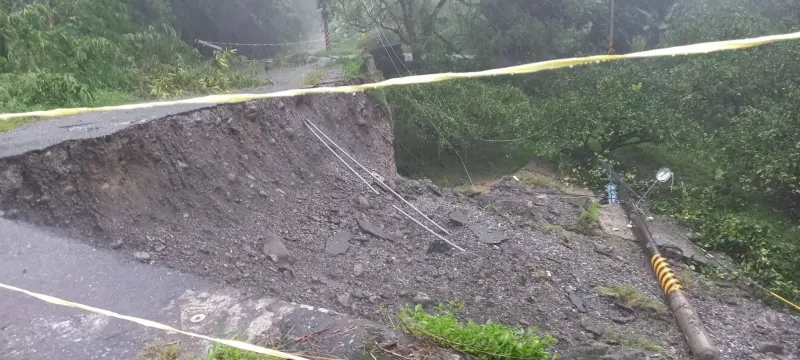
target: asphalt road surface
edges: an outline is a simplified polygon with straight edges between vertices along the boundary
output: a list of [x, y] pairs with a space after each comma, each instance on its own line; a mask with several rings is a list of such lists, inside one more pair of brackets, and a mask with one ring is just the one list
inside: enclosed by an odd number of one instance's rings
[[[129, 254], [99, 250], [80, 242], [60, 236], [24, 223], [0, 219], [0, 282], [10, 285], [125, 314], [163, 322], [182, 329], [215, 336], [246, 335], [250, 337], [272, 331], [280, 321], [292, 321], [292, 330], [301, 331], [324, 325], [352, 321], [333, 314], [320, 314], [318, 310], [262, 298], [252, 299], [237, 290], [211, 284], [198, 277], [177, 272], [167, 268], [138, 262]], [[160, 331], [66, 307], [52, 305], [24, 295], [0, 289], [0, 358], [20, 360], [81, 359], [135, 359], [144, 346], [157, 340], [172, 340], [177, 335], [166, 335]], [[6, 157], [44, 148], [67, 140], [104, 136], [136, 124], [175, 114], [214, 105], [210, 104], [163, 107], [139, 110], [85, 114], [36, 122], [0, 135], [0, 157]], [[269, 74], [275, 85], [247, 92], [271, 92], [296, 88], [307, 74], [323, 64], [317, 63], [292, 68], [276, 69]], [[198, 354], [208, 347], [207, 343], [179, 337], [183, 349]], [[190, 321], [197, 314], [206, 318], [199, 322]], [[342, 339], [349, 344], [358, 344], [352, 339]]]
[[[184, 105], [122, 111], [91, 113], [34, 122], [12, 131], [0, 134], [0, 157], [6, 157], [20, 154], [33, 150], [39, 150], [67, 140], [98, 137], [110, 134], [133, 125], [154, 120], [165, 116], [202, 108], [214, 106], [214, 104], [192, 104]], [[266, 93], [286, 90], [297, 88], [303, 81], [306, 75], [318, 67], [325, 65], [321, 63], [313, 63], [297, 67], [275, 69], [266, 75], [273, 81], [274, 85], [262, 87], [254, 90], [240, 91], [251, 93]]]

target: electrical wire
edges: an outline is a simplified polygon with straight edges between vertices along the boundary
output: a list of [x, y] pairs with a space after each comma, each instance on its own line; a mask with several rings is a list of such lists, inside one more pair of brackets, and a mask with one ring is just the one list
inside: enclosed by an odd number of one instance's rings
[[[391, 45], [388, 37], [381, 27], [380, 20], [375, 26], [375, 28], [382, 46], [386, 52], [389, 60], [392, 64], [399, 76], [403, 76], [400, 70], [395, 63], [389, 51], [390, 49], [397, 59], [401, 59], [393, 47], [386, 45]], [[431, 126], [436, 130], [440, 137], [455, 153], [459, 159], [466, 174], [471, 186], [474, 186], [474, 183], [461, 154], [444, 135], [431, 119], [433, 118], [430, 114], [426, 114], [426, 118]], [[430, 103], [441, 113], [454, 123], [458, 123], [452, 117], [441, 109], [438, 105], [431, 101]], [[420, 109], [424, 109], [410, 90], [406, 89], [409, 97]], [[412, 73], [404, 63], [405, 55], [404, 56], [400, 63], [407, 73], [412, 74]], [[368, 7], [365, 0], [362, 0], [365, 10], [368, 14], [371, 18], [372, 16], [369, 12]], [[384, 43], [384, 37], [386, 40]]]

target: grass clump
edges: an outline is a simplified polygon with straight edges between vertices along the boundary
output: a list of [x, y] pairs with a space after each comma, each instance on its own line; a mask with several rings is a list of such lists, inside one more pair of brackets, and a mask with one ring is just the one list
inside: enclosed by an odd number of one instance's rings
[[209, 354], [207, 355], [205, 360], [271, 360], [275, 358], [253, 352], [247, 351], [221, 344], [215, 343]]
[[175, 342], [156, 342], [145, 345], [144, 348], [139, 353], [137, 357], [140, 360], [176, 360], [179, 358], [181, 351], [179, 343]]
[[598, 291], [603, 295], [607, 296], [611, 296], [615, 298], [623, 305], [631, 308], [648, 309], [660, 313], [666, 312], [666, 306], [660, 302], [652, 300], [646, 295], [627, 285], [619, 285], [611, 287], [602, 286], [598, 287]]
[[663, 353], [664, 349], [650, 340], [637, 338], [629, 332], [624, 332], [615, 327], [607, 327], [603, 336], [606, 342], [617, 345], [617, 347], [638, 350], [644, 350], [656, 353]]
[[582, 213], [581, 213], [577, 222], [577, 228], [581, 233], [586, 234], [592, 234], [598, 223], [599, 219], [599, 214], [600, 204], [596, 202], [591, 202]]
[[547, 224], [549, 225], [544, 225], [543, 228], [546, 232], [559, 232], [563, 230], [563, 229], [561, 226], [557, 225], [551, 225]]
[[642, 350], [650, 351], [656, 353], [663, 353], [664, 349], [660, 346], [650, 341], [641, 339], [628, 339], [621, 342], [619, 346], [623, 348]]
[[437, 306], [435, 314], [427, 314], [419, 304], [414, 308], [404, 307], [398, 317], [405, 332], [432, 340], [441, 346], [450, 348], [479, 359], [520, 359], [533, 360], [550, 358], [549, 351], [555, 339], [548, 335], [541, 337], [536, 329], [523, 330], [492, 322], [478, 324], [472, 321], [460, 322], [456, 317], [459, 312], [463, 310], [463, 304], [457, 301], [453, 301]]
[[320, 79], [325, 75], [325, 73], [324, 69], [318, 68], [307, 74], [303, 80], [303, 85], [312, 86], [313, 86], [319, 83]]
[[552, 180], [548, 177], [544, 175], [537, 173], [529, 171], [519, 171], [516, 175], [520, 182], [528, 186], [536, 188], [548, 188], [553, 186]]
[[358, 77], [362, 75], [364, 68], [364, 58], [360, 57], [349, 59], [342, 59], [336, 62], [342, 69], [345, 76], [350, 77]]

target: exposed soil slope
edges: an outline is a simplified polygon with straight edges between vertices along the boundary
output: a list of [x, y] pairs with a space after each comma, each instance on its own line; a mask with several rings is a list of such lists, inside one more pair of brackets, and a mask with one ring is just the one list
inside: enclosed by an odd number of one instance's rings
[[[69, 141], [50, 148], [0, 160], [0, 207], [5, 216], [60, 230], [103, 247], [125, 251], [145, 261], [207, 276], [252, 292], [325, 307], [383, 321], [403, 304], [419, 302], [428, 306], [458, 297], [466, 304], [466, 317], [480, 321], [491, 319], [513, 325], [537, 327], [559, 338], [559, 353], [594, 339], [630, 347], [642, 343], [664, 347], [663, 357], [688, 358], [687, 347], [669, 314], [621, 306], [612, 297], [600, 295], [598, 286], [629, 285], [657, 304], [660, 291], [639, 248], [629, 240], [607, 235], [588, 236], [565, 230], [573, 228], [588, 199], [560, 196], [556, 190], [535, 189], [505, 178], [489, 194], [470, 197], [447, 189], [440, 190], [424, 182], [404, 180], [396, 176], [388, 111], [373, 103], [367, 94], [298, 97], [198, 110], [139, 125], [101, 138]], [[787, 356], [800, 352], [800, 335], [795, 318], [768, 309], [736, 288], [710, 284], [682, 270], [695, 304], [722, 351], [722, 359], [761, 358], [759, 348], [768, 342]], [[452, 233], [448, 238], [467, 250], [464, 254], [440, 242], [392, 208], [400, 203], [387, 194], [373, 195], [302, 124], [307, 119], [314, 122], [365, 165], [387, 178], [389, 183]], [[634, 351], [630, 358], [647, 358], [647, 351]]]

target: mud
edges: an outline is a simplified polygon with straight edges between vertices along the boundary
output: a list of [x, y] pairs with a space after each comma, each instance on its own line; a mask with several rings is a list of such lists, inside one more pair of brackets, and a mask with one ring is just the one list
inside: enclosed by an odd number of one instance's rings
[[[688, 350], [670, 315], [619, 306], [614, 299], [599, 295], [597, 286], [630, 285], [657, 302], [661, 293], [637, 244], [615, 236], [572, 233], [588, 199], [558, 195], [557, 189], [532, 189], [509, 178], [499, 182], [488, 194], [471, 197], [452, 190], [435, 188], [428, 182], [402, 179], [396, 175], [388, 111], [363, 94], [302, 97], [228, 105], [194, 111], [142, 124], [104, 137], [66, 142], [42, 150], [0, 160], [0, 208], [4, 216], [56, 229], [101, 247], [127, 252], [141, 261], [202, 275], [254, 294], [323, 307], [386, 323], [401, 306], [419, 301], [428, 307], [457, 298], [466, 304], [465, 319], [500, 321], [514, 326], [539, 328], [558, 338], [557, 351], [562, 352], [595, 339], [617, 345], [636, 339], [664, 347], [664, 358], [689, 359]], [[758, 341], [782, 343], [785, 357], [800, 352], [800, 335], [795, 318], [769, 309], [737, 288], [721, 288], [697, 279], [688, 291], [726, 359], [759, 359]], [[303, 120], [311, 120], [370, 169], [383, 175], [388, 183], [452, 233], [448, 238], [467, 251], [463, 253], [443, 244], [392, 208], [400, 203], [385, 192], [375, 196], [304, 127]], [[690, 270], [678, 271], [690, 277]]]

